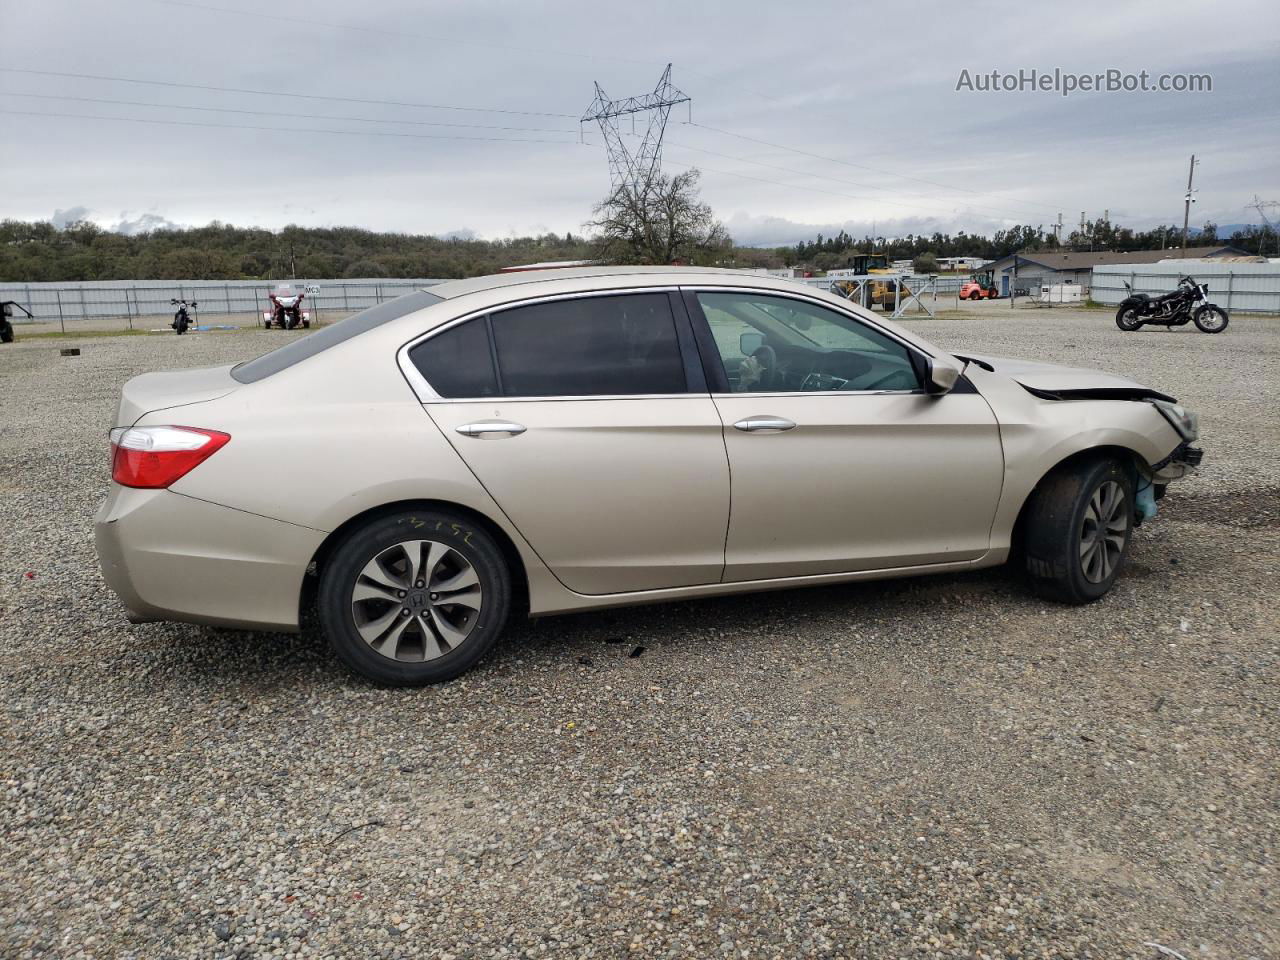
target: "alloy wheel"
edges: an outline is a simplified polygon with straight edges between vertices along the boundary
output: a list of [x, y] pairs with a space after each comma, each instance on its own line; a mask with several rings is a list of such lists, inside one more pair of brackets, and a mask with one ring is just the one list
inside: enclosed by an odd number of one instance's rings
[[1117, 481], [1107, 480], [1095, 490], [1085, 511], [1081, 529], [1079, 555], [1082, 571], [1086, 579], [1094, 583], [1101, 583], [1109, 578], [1117, 565], [1123, 551], [1130, 521], [1125, 492]]
[[379, 552], [361, 570], [351, 591], [351, 611], [356, 631], [374, 651], [387, 658], [404, 662], [422, 662], [442, 657], [465, 642], [478, 620], [484, 596], [478, 575], [470, 562], [458, 551], [444, 543], [426, 540], [400, 542]]

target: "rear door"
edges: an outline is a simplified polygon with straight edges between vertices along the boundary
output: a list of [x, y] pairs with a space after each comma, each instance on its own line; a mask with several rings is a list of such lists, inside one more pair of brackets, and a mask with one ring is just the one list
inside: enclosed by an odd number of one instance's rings
[[707, 390], [686, 314], [674, 292], [649, 291], [546, 299], [471, 318], [431, 336], [408, 351], [412, 364], [440, 398], [426, 400], [424, 408], [486, 489], [562, 583], [580, 594], [604, 594], [719, 582], [721, 577], [729, 504], [728, 464], [719, 416]]
[[985, 400], [965, 381], [944, 397], [925, 396], [911, 347], [860, 319], [810, 300], [761, 291], [692, 291], [688, 298], [724, 429], [732, 476], [732, 512], [726, 548], [726, 582], [923, 565], [974, 559], [986, 552], [1003, 477], [1003, 456], [996, 420]]

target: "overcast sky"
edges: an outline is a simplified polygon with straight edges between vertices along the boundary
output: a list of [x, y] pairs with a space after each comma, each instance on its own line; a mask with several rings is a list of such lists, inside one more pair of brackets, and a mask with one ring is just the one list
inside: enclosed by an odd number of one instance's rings
[[[147, 224], [344, 225], [438, 235], [461, 230], [488, 237], [580, 229], [609, 184], [605, 151], [597, 128], [578, 126], [597, 81], [615, 99], [651, 90], [666, 63], [693, 105], [673, 109], [664, 155], [667, 169], [701, 168], [704, 196], [740, 243], [783, 243], [841, 229], [890, 236], [931, 230], [985, 232], [1006, 225], [1078, 221], [1081, 211], [1135, 227], [1181, 221], [1189, 155], [1199, 157], [1192, 223], [1258, 223], [1252, 196], [1280, 201], [1280, 5], [1271, 0], [1238, 0], [1229, 4], [1170, 2], [792, 4], [743, 0], [730, 4], [580, 0], [536, 3], [298, 0], [0, 0], [1, 67], [375, 101], [366, 104], [0, 71], [0, 216], [31, 220], [83, 217], [127, 231]], [[1106, 70], [1209, 73], [1211, 93], [957, 93], [959, 76], [1033, 68], [1086, 74]]]

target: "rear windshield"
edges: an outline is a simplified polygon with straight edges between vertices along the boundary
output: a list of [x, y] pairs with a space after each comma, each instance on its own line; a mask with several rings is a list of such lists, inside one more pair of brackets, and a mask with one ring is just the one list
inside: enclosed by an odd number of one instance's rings
[[379, 326], [440, 302], [444, 299], [426, 291], [418, 291], [367, 309], [334, 324], [321, 328], [315, 332], [297, 339], [255, 359], [238, 364], [230, 373], [234, 379], [244, 384], [256, 382], [275, 374], [323, 351]]

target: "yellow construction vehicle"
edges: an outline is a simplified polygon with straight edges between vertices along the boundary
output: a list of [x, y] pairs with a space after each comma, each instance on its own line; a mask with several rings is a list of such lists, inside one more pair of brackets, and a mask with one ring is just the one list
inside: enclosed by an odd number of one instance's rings
[[867, 306], [878, 305], [887, 311], [892, 311], [900, 296], [905, 299], [905, 288], [899, 296], [898, 290], [899, 282], [891, 279], [883, 281], [873, 280], [866, 282], [864, 292], [857, 291], [857, 282], [841, 278], [841, 274], [856, 276], [865, 276], [894, 273], [885, 254], [858, 253], [850, 256], [849, 267], [836, 273], [832, 287], [834, 291]]

